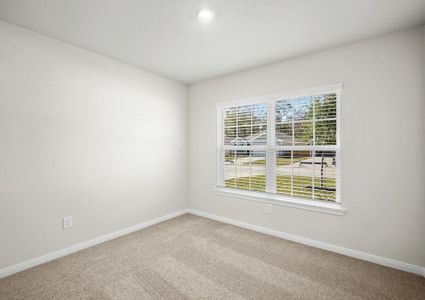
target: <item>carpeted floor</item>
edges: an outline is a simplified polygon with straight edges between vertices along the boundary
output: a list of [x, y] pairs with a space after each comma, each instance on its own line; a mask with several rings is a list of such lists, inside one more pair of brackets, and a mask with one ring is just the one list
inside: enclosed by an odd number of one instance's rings
[[0, 299], [177, 299], [400, 299], [425, 299], [425, 278], [277, 238], [187, 214], [171, 220], [39, 266], [0, 280]]

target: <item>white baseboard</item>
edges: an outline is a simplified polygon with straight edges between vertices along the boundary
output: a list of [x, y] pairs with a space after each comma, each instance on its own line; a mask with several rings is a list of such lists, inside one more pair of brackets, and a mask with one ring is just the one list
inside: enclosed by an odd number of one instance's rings
[[141, 223], [137, 225], [113, 232], [88, 241], [83, 242], [48, 254], [25, 261], [2, 269], [0, 269], [0, 279], [13, 274], [53, 260], [79, 251], [96, 245], [119, 237], [148, 227], [167, 220], [171, 219], [189, 212], [189, 209], [183, 209], [183, 210], [159, 217], [152, 220]]
[[300, 236], [255, 225], [220, 216], [192, 209], [189, 209], [189, 213], [199, 216], [225, 223], [233, 225], [265, 234], [281, 238], [302, 244], [322, 249], [355, 258], [367, 261], [392, 268], [416, 274], [425, 277], [425, 267], [423, 267], [406, 263], [392, 259], [379, 256], [343, 247], [327, 243], [314, 240]]
[[318, 248], [378, 264], [400, 270], [420, 275], [425, 277], [425, 267], [418, 266], [387, 258], [343, 247], [302, 237], [297, 235], [287, 233], [231, 219], [192, 209], [185, 209], [130, 227], [104, 235], [100, 237], [74, 245], [70, 247], [63, 249], [14, 265], [5, 268], [0, 270], [0, 279], [16, 273], [47, 262], [79, 251], [130, 233], [137, 231], [184, 214], [188, 213], [225, 223], [273, 236]]

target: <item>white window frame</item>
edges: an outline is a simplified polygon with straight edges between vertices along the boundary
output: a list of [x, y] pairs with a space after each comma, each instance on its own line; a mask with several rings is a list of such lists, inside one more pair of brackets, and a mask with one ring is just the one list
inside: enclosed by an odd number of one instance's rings
[[[343, 83], [295, 91], [285, 92], [277, 94], [226, 102], [217, 104], [217, 185], [215, 190], [218, 195], [235, 197], [250, 200], [303, 209], [339, 215], [344, 215], [346, 211], [341, 204], [341, 121], [340, 114], [341, 98]], [[320, 150], [327, 150], [336, 151], [336, 198], [335, 202], [331, 202], [294, 197], [275, 193], [276, 187], [276, 151], [286, 149], [285, 146], [275, 146], [275, 102], [284, 99], [288, 99], [306, 96], [312, 96], [326, 94], [335, 93], [337, 110], [336, 115], [337, 128], [336, 137], [336, 146], [320, 146]], [[223, 112], [225, 108], [233, 106], [266, 103], [268, 104], [267, 125], [267, 145], [262, 146], [258, 145], [246, 147], [249, 150], [257, 150], [266, 152], [266, 192], [261, 192], [229, 188], [226, 188], [224, 184], [225, 150], [241, 150], [244, 146], [232, 146], [224, 145], [224, 117]], [[298, 146], [299, 150], [317, 150], [316, 146]]]

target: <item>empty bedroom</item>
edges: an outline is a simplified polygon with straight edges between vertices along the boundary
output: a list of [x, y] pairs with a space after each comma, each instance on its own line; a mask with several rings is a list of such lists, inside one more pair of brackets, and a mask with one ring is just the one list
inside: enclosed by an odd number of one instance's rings
[[425, 0], [21, 0], [0, 0], [0, 300], [35, 299], [97, 299], [101, 300], [160, 299], [425, 299]]

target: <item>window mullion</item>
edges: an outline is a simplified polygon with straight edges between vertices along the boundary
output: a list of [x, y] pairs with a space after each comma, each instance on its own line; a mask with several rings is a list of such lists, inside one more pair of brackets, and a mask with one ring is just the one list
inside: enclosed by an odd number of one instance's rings
[[290, 184], [291, 192], [291, 196], [293, 196], [293, 192], [294, 188], [293, 190], [294, 180], [294, 166], [293, 155], [294, 151], [290, 151], [291, 155], [291, 177]]
[[[315, 162], [316, 150], [313, 150], [311, 153], [312, 153], [312, 198], [314, 201], [315, 197]], [[312, 125], [313, 135], [313, 139], [312, 144], [314, 147], [314, 149], [316, 149], [316, 126], [315, 122], [316, 122], [315, 102], [317, 100], [313, 100], [313, 104], [312, 102], [313, 108]]]
[[[253, 120], [254, 108], [255, 107], [251, 106], [250, 115], [250, 144], [249, 146], [253, 147]], [[251, 191], [252, 187], [252, 165], [252, 159], [253, 149], [252, 149], [250, 150], [249, 151], [249, 168], [250, 172], [249, 177], [249, 188]]]
[[341, 91], [340, 91], [336, 93], [336, 116], [337, 122], [336, 143], [337, 147], [336, 148], [336, 165], [337, 163], [336, 170], [336, 202], [339, 203], [341, 202], [341, 148], [340, 150], [341, 144], [340, 136], [341, 130], [341, 117], [340, 119], [341, 107], [340, 108], [341, 103], [340, 101], [341, 95]]
[[268, 106], [267, 125], [267, 142], [266, 163], [266, 192], [271, 193], [276, 193], [276, 163], [275, 132], [275, 101], [268, 103], [269, 107]]
[[314, 201], [315, 197], [315, 161], [316, 151], [314, 150], [310, 153], [312, 153], [312, 198]]
[[[295, 147], [295, 112], [294, 107], [293, 100], [290, 100], [292, 113], [292, 147]], [[291, 178], [290, 182], [291, 188], [291, 196], [293, 196], [294, 195], [293, 190], [294, 192], [294, 175], [293, 156], [294, 152], [295, 151], [291, 150]]]
[[224, 122], [223, 109], [221, 108], [217, 108], [217, 154], [216, 152], [217, 158], [217, 169], [216, 173], [217, 177], [217, 185], [220, 186], [224, 186], [224, 179], [225, 157], [225, 151], [223, 147], [224, 145]]
[[[234, 187], [237, 188], [238, 178], [238, 152], [236, 149], [234, 152], [234, 163], [235, 167], [234, 182]], [[235, 114], [236, 118], [235, 122], [236, 126], [236, 141], [239, 141], [239, 112], [240, 106], [237, 106], [237, 108]], [[237, 144], [239, 143], [237, 142], [236, 142]]]

